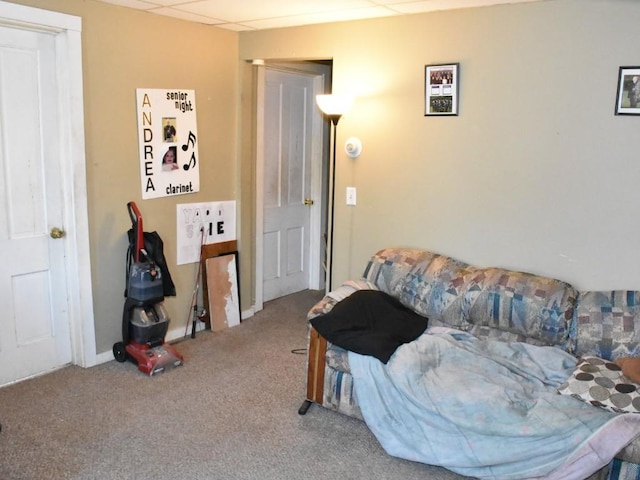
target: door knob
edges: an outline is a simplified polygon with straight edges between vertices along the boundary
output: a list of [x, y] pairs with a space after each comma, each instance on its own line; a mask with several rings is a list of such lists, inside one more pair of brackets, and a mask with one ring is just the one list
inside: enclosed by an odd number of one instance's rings
[[305, 205], [309, 206], [314, 204], [314, 202], [313, 200], [309, 198], [305, 198], [304, 201], [304, 205]]
[[65, 234], [64, 230], [62, 230], [56, 227], [52, 227], [50, 231], [50, 237], [54, 239], [58, 239], [62, 238]]

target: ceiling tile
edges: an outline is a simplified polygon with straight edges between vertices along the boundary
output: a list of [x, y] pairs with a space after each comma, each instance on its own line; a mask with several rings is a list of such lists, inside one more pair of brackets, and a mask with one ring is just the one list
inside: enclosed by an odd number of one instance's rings
[[255, 29], [260, 29], [279, 28], [322, 23], [345, 21], [370, 18], [376, 18], [396, 15], [397, 13], [381, 6], [377, 7], [372, 7], [344, 10], [319, 13], [313, 14], [271, 18], [248, 21], [242, 23]]
[[304, 15], [311, 15], [360, 7], [368, 7], [372, 4], [366, 0], [300, 0], [296, 1], [286, 0], [254, 1], [203, 0], [174, 7], [178, 9], [202, 15], [219, 18], [231, 22], [244, 22], [249, 20], [266, 19]]
[[190, 0], [148, 0], [148, 1], [161, 6], [171, 6], [183, 4], [187, 3]]
[[157, 6], [155, 3], [143, 1], [144, 0], [109, 0], [106, 3], [122, 6], [130, 8], [145, 10]]
[[553, 0], [362, 0], [174, 0], [99, 0], [104, 2], [195, 22], [207, 24], [236, 31], [284, 27], [390, 16], [401, 14], [410, 14], [441, 10], [478, 7], [491, 5]]
[[448, 10], [486, 6], [502, 4], [529, 2], [542, 0], [452, 0], [425, 0], [408, 2], [405, 0], [403, 1], [395, 2], [391, 5], [393, 9], [401, 13], [411, 14], [416, 13], [422, 13], [440, 10]]
[[173, 8], [163, 7], [165, 8], [156, 8], [148, 11], [149, 12], [180, 19], [194, 22], [208, 24], [213, 25], [217, 25], [225, 22], [221, 20], [217, 19], [203, 16], [187, 12], [180, 11]]

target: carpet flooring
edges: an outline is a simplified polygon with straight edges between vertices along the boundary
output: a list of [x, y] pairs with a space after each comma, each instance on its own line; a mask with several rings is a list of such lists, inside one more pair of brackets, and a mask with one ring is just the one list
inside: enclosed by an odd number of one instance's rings
[[305, 396], [306, 357], [297, 350], [306, 348], [306, 312], [322, 296], [322, 292], [304, 291], [266, 303], [263, 310], [237, 326], [221, 332], [204, 331], [175, 345], [185, 358], [185, 365], [151, 377], [142, 374], [133, 363], [110, 362], [88, 369], [72, 366], [0, 389], [0, 480], [97, 480], [124, 479], [175, 480], [242, 479], [253, 480], [356, 479], [450, 480], [464, 478], [443, 469], [393, 458], [384, 452], [363, 422], [324, 409], [314, 404], [304, 417], [296, 413]]

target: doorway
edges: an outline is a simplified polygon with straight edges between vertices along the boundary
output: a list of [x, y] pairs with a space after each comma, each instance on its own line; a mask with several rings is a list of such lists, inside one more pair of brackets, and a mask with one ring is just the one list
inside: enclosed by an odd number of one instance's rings
[[0, 278], [0, 300], [6, 313], [0, 318], [0, 386], [41, 374], [71, 363], [88, 367], [96, 362], [87, 216], [84, 145], [84, 127], [82, 97], [81, 18], [0, 1], [0, 161], [0, 214], [7, 220], [0, 223], [0, 246], [3, 268]]
[[264, 302], [306, 289], [324, 289], [325, 275], [323, 265], [325, 246], [321, 236], [326, 224], [326, 157], [324, 150], [326, 136], [325, 121], [315, 104], [315, 95], [325, 92], [331, 70], [330, 65], [309, 62], [273, 63], [258, 69], [257, 96], [258, 111], [256, 173], [256, 294], [255, 311], [261, 310]]

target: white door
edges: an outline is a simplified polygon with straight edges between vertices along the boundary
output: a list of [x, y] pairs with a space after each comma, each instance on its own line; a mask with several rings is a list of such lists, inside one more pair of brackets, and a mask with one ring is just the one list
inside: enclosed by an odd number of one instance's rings
[[64, 232], [60, 143], [61, 133], [59, 114], [55, 34], [0, 27], [0, 216], [0, 306], [0, 385], [48, 371], [71, 362], [72, 356], [65, 260], [65, 237], [53, 239], [51, 232], [54, 227]]
[[264, 300], [266, 301], [309, 288], [309, 266], [310, 214], [313, 200], [311, 196], [311, 137], [313, 113], [310, 107], [313, 103], [314, 82], [311, 76], [273, 70], [266, 71], [264, 134], [265, 142], [264, 176], [263, 277]]

